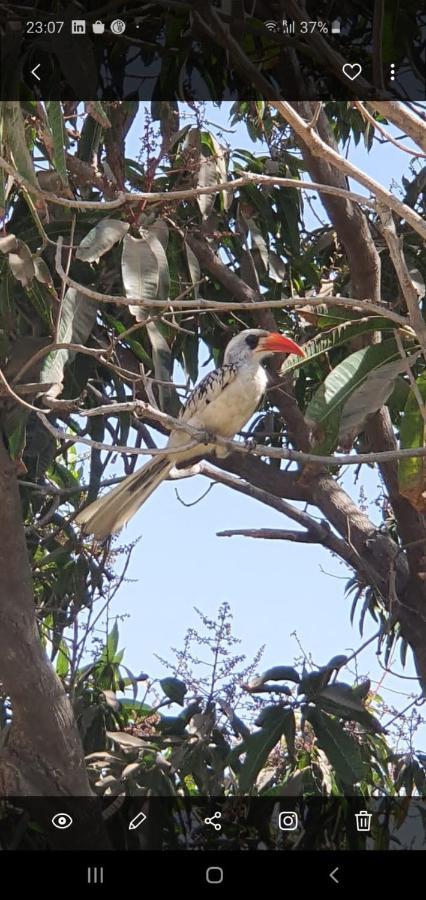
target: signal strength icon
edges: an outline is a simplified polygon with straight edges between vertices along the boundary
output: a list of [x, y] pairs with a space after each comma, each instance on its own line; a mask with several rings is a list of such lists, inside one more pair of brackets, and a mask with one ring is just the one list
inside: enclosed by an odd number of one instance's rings
[[279, 26], [277, 22], [275, 21], [269, 20], [265, 22], [265, 26], [269, 31], [274, 32], [278, 32], [279, 30]]

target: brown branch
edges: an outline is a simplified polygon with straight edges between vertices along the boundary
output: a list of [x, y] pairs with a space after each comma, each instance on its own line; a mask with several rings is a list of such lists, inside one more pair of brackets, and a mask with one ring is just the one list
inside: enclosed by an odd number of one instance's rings
[[265, 528], [261, 529], [243, 529], [227, 530], [215, 533], [219, 537], [227, 537], [240, 536], [259, 539], [278, 540], [283, 540], [302, 543], [321, 543], [316, 536], [308, 532], [280, 529], [274, 529]]
[[271, 104], [302, 140], [313, 154], [324, 160], [335, 169], [347, 176], [356, 180], [370, 191], [376, 199], [407, 221], [416, 232], [426, 239], [426, 224], [414, 210], [405, 204], [373, 178], [365, 173], [322, 140], [316, 132], [309, 128], [307, 123], [296, 111], [290, 103], [283, 101], [272, 101]]
[[426, 153], [426, 129], [425, 124], [419, 117], [415, 115], [403, 104], [396, 101], [383, 101], [367, 100], [369, 107], [380, 113], [385, 118], [398, 127], [401, 131], [407, 135]]
[[50, 203], [72, 209], [81, 210], [85, 209], [110, 211], [128, 205], [139, 205], [145, 203], [178, 202], [224, 191], [234, 192], [250, 184], [267, 185], [275, 185], [286, 188], [307, 190], [316, 192], [321, 189], [332, 195], [353, 200], [374, 209], [374, 202], [369, 198], [346, 189], [331, 186], [328, 188], [314, 182], [282, 177], [274, 175], [264, 175], [249, 172], [239, 178], [201, 187], [184, 189], [175, 191], [141, 192], [119, 192], [117, 197], [110, 201], [90, 201], [81, 199], [73, 200], [59, 196], [52, 192], [38, 189], [17, 172], [4, 158], [0, 157], [0, 169], [4, 169], [16, 182], [21, 187]]
[[411, 326], [415, 332], [425, 355], [426, 349], [426, 326], [419, 305], [420, 298], [410, 276], [402, 248], [402, 240], [397, 233], [392, 213], [386, 205], [378, 204], [378, 212], [381, 224], [381, 229], [389, 250], [407, 307]]
[[272, 493], [225, 472], [219, 472], [207, 463], [202, 462], [199, 467], [199, 472], [217, 483], [223, 484], [238, 492], [257, 500], [283, 514], [305, 528], [307, 532], [295, 532], [300, 535], [309, 534], [309, 541], [318, 543], [335, 553], [350, 566], [358, 571], [369, 584], [372, 576], [372, 566], [367, 564], [350, 543], [334, 534], [327, 521], [323, 520], [319, 522], [306, 512], [295, 507]]
[[[166, 426], [167, 430], [180, 430], [193, 437], [193, 442], [181, 449], [189, 449], [196, 444], [216, 444], [233, 452], [296, 462], [302, 464], [332, 465], [336, 466], [347, 465], [370, 464], [407, 458], [426, 456], [426, 447], [403, 449], [393, 451], [358, 454], [354, 453], [329, 455], [319, 455], [287, 448], [278, 448], [249, 442], [243, 443], [216, 435], [207, 434], [204, 430], [196, 428], [181, 420], [168, 415], [144, 401], [137, 400], [119, 403], [112, 403], [87, 410], [76, 406], [75, 410], [80, 416], [90, 417], [102, 415], [113, 415], [124, 412], [137, 412], [141, 417], [145, 416], [153, 421]], [[123, 453], [144, 455], [148, 454], [159, 455], [164, 454], [166, 450], [147, 450], [147, 449], [105, 444], [69, 434], [53, 427], [50, 423], [46, 423], [46, 417], [40, 409], [34, 408], [50, 432], [62, 440], [70, 440], [76, 443], [81, 442], [91, 446]]]
[[386, 140], [391, 143], [404, 153], [406, 153], [412, 157], [422, 158], [426, 158], [426, 153], [421, 152], [409, 147], [404, 146], [402, 142], [393, 137], [368, 111], [362, 102], [355, 100], [354, 105], [359, 111], [364, 119], [368, 121], [376, 131], [382, 135]]

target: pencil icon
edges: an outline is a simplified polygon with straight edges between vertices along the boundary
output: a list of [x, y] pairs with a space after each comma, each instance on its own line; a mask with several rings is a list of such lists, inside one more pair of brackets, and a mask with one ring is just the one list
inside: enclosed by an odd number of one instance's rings
[[134, 830], [138, 828], [146, 819], [147, 818], [145, 814], [146, 813], [140, 812], [130, 821], [128, 828], [128, 830]]

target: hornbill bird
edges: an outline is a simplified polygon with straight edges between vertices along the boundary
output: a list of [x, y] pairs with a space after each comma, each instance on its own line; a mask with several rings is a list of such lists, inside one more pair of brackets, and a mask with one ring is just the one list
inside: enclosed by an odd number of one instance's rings
[[[181, 421], [214, 437], [231, 438], [242, 429], [256, 410], [267, 388], [268, 376], [263, 364], [265, 359], [275, 353], [305, 355], [303, 349], [288, 337], [260, 329], [247, 329], [233, 337], [226, 347], [223, 365], [206, 375], [191, 393], [179, 417]], [[100, 541], [125, 525], [163, 480], [167, 478], [173, 467], [207, 455], [215, 450], [217, 456], [226, 456], [228, 450], [213, 443], [201, 443], [188, 448], [191, 437], [181, 429], [171, 431], [164, 455], [157, 456], [124, 480], [108, 494], [90, 504], [77, 515], [76, 522], [81, 525], [84, 533], [93, 534]]]

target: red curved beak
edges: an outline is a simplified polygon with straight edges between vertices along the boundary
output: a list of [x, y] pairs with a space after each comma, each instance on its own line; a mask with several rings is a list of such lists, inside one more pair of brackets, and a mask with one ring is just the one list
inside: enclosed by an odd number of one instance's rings
[[258, 345], [258, 349], [265, 350], [269, 352], [278, 353], [295, 354], [301, 357], [305, 357], [305, 351], [291, 339], [279, 333], [270, 333], [268, 336], [260, 339]]

